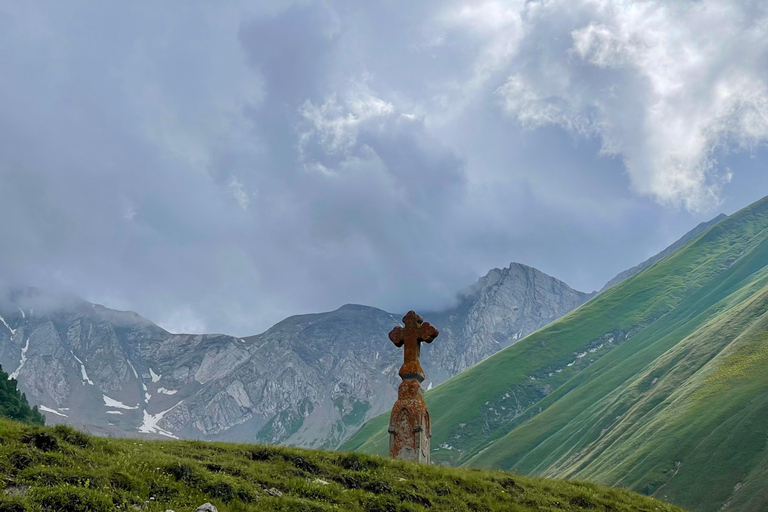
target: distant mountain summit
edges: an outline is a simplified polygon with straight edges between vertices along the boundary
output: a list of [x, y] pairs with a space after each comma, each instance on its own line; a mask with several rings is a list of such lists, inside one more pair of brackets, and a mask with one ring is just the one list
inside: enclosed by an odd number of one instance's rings
[[[288, 317], [264, 333], [245, 338], [222, 335], [174, 335], [132, 312], [115, 311], [71, 296], [58, 296], [31, 289], [13, 292], [0, 303], [0, 364], [9, 369], [33, 404], [39, 404], [49, 421], [70, 423], [102, 435], [143, 435], [267, 442], [317, 447], [337, 447], [368, 419], [388, 409], [396, 398], [397, 372], [402, 356], [385, 336], [401, 319], [403, 313], [391, 313], [372, 307], [349, 304], [331, 312]], [[582, 304], [591, 297], [533, 268], [513, 262], [508, 268], [492, 270], [462, 295], [457, 307], [423, 315], [442, 330], [439, 340], [425, 351], [423, 364], [428, 377], [427, 388], [439, 384]]]
[[424, 318], [440, 328], [440, 337], [422, 356], [430, 367], [426, 374], [435, 384], [461, 372], [574, 309], [588, 300], [594, 295], [576, 291], [563, 282], [527, 265], [512, 263], [508, 268], [492, 269], [473, 286], [462, 294], [460, 302], [456, 307], [446, 311], [423, 314]]

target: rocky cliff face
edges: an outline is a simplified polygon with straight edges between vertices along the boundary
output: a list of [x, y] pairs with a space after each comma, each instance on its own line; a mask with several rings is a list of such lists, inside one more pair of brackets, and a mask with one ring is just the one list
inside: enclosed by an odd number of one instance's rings
[[[387, 333], [399, 323], [403, 313], [393, 314], [368, 306], [348, 305], [332, 312], [289, 317], [262, 334], [242, 339], [223, 335], [174, 335], [131, 312], [114, 311], [73, 297], [53, 297], [34, 290], [16, 291], [0, 302], [0, 363], [18, 382], [32, 404], [39, 404], [49, 422], [66, 422], [98, 434], [160, 436], [280, 443], [313, 447], [336, 447], [368, 419], [390, 408], [395, 399], [402, 353], [387, 340]], [[530, 267], [514, 263], [507, 268], [492, 270], [461, 297], [458, 306], [447, 311], [420, 313], [441, 331], [439, 339], [423, 351], [426, 386], [434, 386], [581, 305], [591, 296], [574, 290], [564, 283]]]

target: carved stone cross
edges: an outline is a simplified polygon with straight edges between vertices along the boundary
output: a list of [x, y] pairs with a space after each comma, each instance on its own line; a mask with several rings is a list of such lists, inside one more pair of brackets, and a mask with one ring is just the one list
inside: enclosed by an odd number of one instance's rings
[[404, 352], [404, 363], [400, 369], [399, 374], [402, 379], [414, 378], [421, 382], [426, 378], [419, 362], [420, 354], [420, 348], [421, 342], [431, 343], [439, 334], [437, 330], [427, 322], [423, 322], [422, 318], [413, 311], [409, 311], [403, 319], [404, 327], [395, 327], [389, 334], [389, 338], [398, 348], [405, 345]]
[[390, 457], [430, 464], [430, 449], [431, 427], [429, 413], [423, 397], [423, 390], [420, 384], [426, 377], [419, 362], [421, 342], [431, 343], [438, 335], [438, 331], [413, 311], [409, 311], [403, 319], [404, 327], [395, 327], [389, 334], [390, 340], [398, 347], [404, 346], [404, 362], [399, 372], [402, 381], [398, 389], [398, 398], [393, 407], [388, 430], [390, 434]]

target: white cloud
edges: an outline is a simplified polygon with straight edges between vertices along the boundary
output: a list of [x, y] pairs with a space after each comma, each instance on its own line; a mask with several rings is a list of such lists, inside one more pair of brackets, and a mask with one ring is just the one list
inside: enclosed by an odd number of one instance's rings
[[[443, 45], [460, 40], [455, 33], [468, 32], [468, 47], [457, 49], [461, 52], [475, 52], [475, 57], [469, 72], [457, 80], [453, 79], [442, 85], [445, 95], [440, 95], [440, 110], [431, 112], [432, 116], [442, 122], [449, 122], [467, 108], [473, 96], [482, 92], [494, 75], [505, 69], [513, 60], [526, 33], [526, 19], [530, 5], [524, 0], [515, 0], [504, 2], [492, 0], [483, 2], [466, 2], [451, 6], [437, 18], [439, 38], [431, 40], [427, 46]], [[464, 60], [457, 57], [455, 65]]]
[[[597, 135], [603, 140], [603, 153], [621, 156], [635, 191], [653, 195], [663, 204], [682, 205], [694, 212], [717, 204], [723, 184], [730, 180], [730, 172], [717, 166], [717, 154], [722, 151], [752, 149], [768, 140], [768, 18], [765, 12], [749, 12], [749, 5], [713, 0], [692, 3], [607, 1], [567, 1], [532, 2], [526, 6], [524, 52], [519, 52], [509, 67], [515, 70], [496, 91], [503, 109], [528, 127], [556, 124], [581, 135]], [[561, 42], [570, 39], [570, 46], [564, 49]], [[488, 25], [495, 28], [496, 20], [488, 20]]]
[[[271, 0], [217, 5], [195, 0], [182, 12], [167, 4], [113, 3], [74, 7], [55, 2], [0, 6], [0, 43], [15, 50], [0, 55], [0, 134], [0, 208], [13, 222], [4, 222], [1, 281], [64, 287], [109, 306], [135, 310], [175, 331], [219, 331], [249, 335], [290, 314], [331, 309], [351, 300], [395, 310], [438, 306], [481, 273], [514, 259], [540, 267], [577, 287], [592, 288], [674, 238], [701, 217], [651, 204], [646, 197], [627, 192], [627, 174], [636, 190], [662, 201], [697, 209], [716, 202], [730, 171], [721, 168], [722, 150], [754, 152], [766, 140], [766, 43], [764, 6], [711, 0], [684, 3], [541, 0], [364, 3], [352, 10], [345, 3]], [[741, 179], [722, 195], [731, 206], [747, 204], [744, 195], [735, 199]], [[611, 158], [595, 159], [595, 140]], [[576, 145], [553, 126], [575, 134]], [[743, 174], [743, 162], [727, 162]], [[104, 30], [81, 31], [82, 23]]]
[[250, 199], [242, 184], [237, 177], [232, 177], [229, 182], [229, 189], [232, 195], [235, 199], [238, 204], [244, 211], [247, 210], [250, 204]]
[[525, 77], [521, 75], [512, 75], [507, 80], [496, 92], [500, 98], [503, 106], [506, 111], [514, 114], [522, 125], [531, 128], [552, 124], [556, 124], [582, 135], [589, 135], [595, 131], [592, 120], [583, 112], [571, 105], [560, 94], [567, 94], [566, 88], [558, 88], [553, 91], [551, 81], [547, 86], [536, 86], [527, 82]]
[[315, 105], [310, 100], [305, 101], [299, 110], [299, 114], [307, 123], [306, 128], [300, 132], [300, 148], [305, 148], [312, 140], [317, 141], [325, 152], [332, 154], [343, 153], [355, 145], [360, 124], [371, 119], [387, 117], [395, 111], [392, 104], [369, 92], [351, 92], [341, 101], [334, 95], [327, 97], [322, 105]]
[[123, 219], [127, 220], [128, 221], [133, 221], [137, 215], [137, 211], [135, 207], [131, 205], [126, 207], [123, 210]]
[[195, 312], [189, 308], [179, 308], [173, 310], [163, 318], [159, 318], [157, 322], [160, 326], [172, 333], [183, 333], [200, 334], [208, 332], [206, 324]]

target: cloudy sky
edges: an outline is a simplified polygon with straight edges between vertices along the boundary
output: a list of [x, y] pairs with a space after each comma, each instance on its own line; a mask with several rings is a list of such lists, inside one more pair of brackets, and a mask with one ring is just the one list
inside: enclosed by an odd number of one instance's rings
[[532, 265], [584, 291], [599, 289], [609, 278], [664, 248], [700, 221], [733, 212], [768, 193], [768, 4], [761, 1], [704, 0], [679, 2], [600, 0], [483, 1], [135, 1], [131, 2], [0, 0], [0, 283], [65, 289], [111, 307], [134, 310], [173, 331], [255, 334], [288, 315], [334, 309], [349, 301], [395, 310], [442, 308], [487, 270], [516, 261]]

